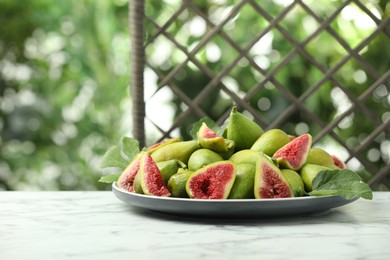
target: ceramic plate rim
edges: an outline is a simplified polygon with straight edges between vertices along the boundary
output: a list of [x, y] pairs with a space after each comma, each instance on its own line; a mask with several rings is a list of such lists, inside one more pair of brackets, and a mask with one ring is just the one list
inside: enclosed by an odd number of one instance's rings
[[199, 216], [208, 217], [222, 216], [229, 213], [233, 217], [246, 217], [252, 215], [253, 217], [305, 215], [324, 212], [328, 211], [333, 208], [339, 207], [357, 200], [358, 198], [348, 200], [341, 197], [332, 195], [322, 196], [307, 196], [291, 198], [259, 199], [215, 199], [211, 200], [203, 199], [176, 198], [170, 197], [162, 197], [146, 195], [130, 192], [120, 189], [115, 182], [112, 185], [112, 190], [118, 199], [130, 205], [152, 211], [177, 215], [183, 215], [199, 217]]

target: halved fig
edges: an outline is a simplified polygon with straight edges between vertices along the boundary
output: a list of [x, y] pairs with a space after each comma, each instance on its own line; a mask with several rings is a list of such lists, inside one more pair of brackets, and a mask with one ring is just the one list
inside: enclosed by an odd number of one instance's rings
[[288, 182], [283, 175], [281, 171], [271, 160], [261, 153], [258, 158], [256, 166], [255, 180], [254, 187], [254, 194], [255, 198], [263, 198], [267, 199], [272, 198], [287, 198], [293, 196], [293, 192], [290, 187]]
[[190, 198], [203, 199], [224, 199], [228, 198], [231, 189], [233, 185], [234, 181], [236, 177], [236, 166], [234, 163], [227, 161], [221, 161], [214, 163], [210, 164], [196, 171], [191, 175], [186, 184], [186, 191]]
[[346, 168], [346, 164], [341, 159], [335, 155], [331, 155], [333, 162], [336, 167], [340, 169], [344, 169]]
[[205, 122], [203, 122], [197, 133], [198, 141], [201, 147], [207, 149], [211, 150], [215, 152], [219, 152], [223, 153], [228, 151], [228, 148], [223, 137], [222, 136], [218, 136], [211, 128], [209, 128]]
[[276, 151], [272, 157], [276, 160], [280, 168], [285, 168], [297, 171], [305, 164], [311, 147], [312, 141], [312, 136], [309, 134], [304, 134], [294, 139]]
[[147, 195], [161, 196], [165, 196], [167, 197], [171, 195], [164, 181], [159, 169], [157, 165], [153, 160], [150, 154], [146, 153], [142, 158], [141, 156], [139, 173], [139, 177], [143, 193]]
[[117, 184], [118, 187], [125, 190], [130, 192], [134, 192], [134, 181], [136, 176], [139, 171], [140, 165], [140, 161], [141, 157], [146, 153], [142, 152], [141, 152], [134, 158], [122, 173], [118, 179]]

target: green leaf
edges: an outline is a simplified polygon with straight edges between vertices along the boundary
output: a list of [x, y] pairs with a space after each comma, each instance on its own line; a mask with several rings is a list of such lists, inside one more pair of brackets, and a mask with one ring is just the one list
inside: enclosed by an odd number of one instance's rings
[[131, 162], [136, 155], [140, 152], [139, 146], [139, 142], [135, 139], [128, 137], [123, 137], [121, 142], [122, 144], [122, 153], [128, 157], [128, 161]]
[[198, 121], [193, 124], [191, 130], [190, 129], [190, 134], [193, 140], [197, 140], [197, 134], [203, 122], [205, 122], [209, 128], [216, 132], [218, 131], [218, 126], [216, 122], [209, 118], [205, 117], [203, 118], [202, 118]]
[[351, 199], [359, 197], [370, 200], [372, 199], [372, 191], [368, 184], [363, 182], [360, 176], [354, 172], [345, 168], [344, 170], [328, 170], [319, 172], [313, 180], [312, 184], [313, 190], [308, 194], [314, 196], [337, 195], [342, 197], [346, 199]]
[[127, 160], [122, 157], [120, 148], [118, 146], [114, 146], [107, 150], [107, 151], [103, 156], [101, 161], [100, 164], [100, 168], [116, 167], [122, 169], [122, 170], [126, 168], [129, 163]]
[[102, 176], [99, 180], [99, 182], [106, 183], [112, 183], [118, 180], [118, 179], [120, 175], [120, 173], [116, 173], [118, 174], [112, 174], [104, 176]]

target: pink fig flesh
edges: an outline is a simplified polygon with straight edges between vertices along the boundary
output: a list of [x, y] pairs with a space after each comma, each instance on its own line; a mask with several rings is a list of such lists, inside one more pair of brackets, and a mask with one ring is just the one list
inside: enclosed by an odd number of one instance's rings
[[204, 126], [204, 131], [203, 129], [202, 136], [205, 138], [213, 138], [217, 137], [217, 135], [213, 130], [206, 126]]
[[299, 170], [305, 163], [307, 159], [312, 142], [312, 138], [310, 134], [304, 134], [298, 137], [297, 137], [276, 151], [272, 157], [276, 159], [280, 166], [284, 168], [288, 168], [294, 170]]
[[228, 150], [227, 144], [225, 142], [223, 137], [222, 136], [218, 136], [212, 129], [208, 127], [206, 123], [203, 122], [197, 134], [198, 136], [198, 141], [200, 145], [204, 148], [209, 149], [216, 152], [227, 152]]
[[134, 192], [134, 188], [133, 186], [135, 178], [140, 168], [140, 162], [141, 154], [139, 154], [127, 167], [120, 176], [117, 183], [118, 187], [130, 192]]
[[169, 191], [164, 182], [163, 178], [157, 165], [153, 160], [150, 154], [145, 154], [140, 163], [140, 168], [141, 180], [141, 184], [143, 192], [147, 195], [162, 196], [169, 196], [171, 195]]
[[236, 168], [234, 164], [230, 162], [218, 162], [209, 165], [197, 171], [191, 176], [187, 182], [186, 189], [188, 194], [191, 198], [202, 199], [226, 199], [228, 196], [236, 176]]
[[345, 169], [346, 167], [345, 163], [339, 158], [337, 156], [333, 155], [331, 156], [333, 160], [335, 166], [341, 169]]
[[267, 163], [263, 163], [258, 165], [260, 174], [261, 183], [257, 194], [255, 194], [257, 198], [285, 198], [292, 197], [293, 194], [288, 184], [282, 176], [281, 172], [278, 172], [275, 168], [271, 167]]

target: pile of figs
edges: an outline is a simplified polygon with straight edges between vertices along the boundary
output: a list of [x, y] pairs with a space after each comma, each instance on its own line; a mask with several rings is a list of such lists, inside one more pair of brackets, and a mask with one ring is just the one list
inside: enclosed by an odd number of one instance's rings
[[197, 139], [184, 141], [179, 138], [172, 138], [156, 144], [139, 152], [122, 173], [117, 181], [118, 187], [126, 191], [155, 196], [165, 196], [196, 199], [234, 199], [283, 198], [304, 196], [312, 190], [312, 181], [319, 172], [325, 170], [344, 169], [345, 165], [340, 159], [320, 148], [312, 148], [312, 138], [310, 134], [305, 134], [298, 136], [292, 136], [279, 129], [271, 129], [265, 132], [260, 126], [233, 107], [229, 117], [227, 126], [223, 134], [219, 135], [203, 122], [197, 132]]

